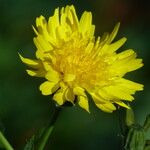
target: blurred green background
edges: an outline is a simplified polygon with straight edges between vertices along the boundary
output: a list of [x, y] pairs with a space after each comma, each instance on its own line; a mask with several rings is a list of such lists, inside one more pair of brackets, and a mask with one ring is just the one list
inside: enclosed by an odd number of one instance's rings
[[[149, 40], [150, 32], [150, 6], [147, 1], [135, 0], [66, 0], [0, 0], [0, 116], [1, 122], [3, 122], [5, 134], [16, 150], [22, 149], [26, 142], [36, 131], [47, 123], [54, 109], [54, 104], [50, 96], [42, 96], [38, 89], [38, 87], [43, 80], [39, 78], [33, 78], [27, 75], [25, 71], [26, 67], [20, 60], [18, 56], [18, 52], [27, 57], [32, 57], [36, 49], [33, 43], [33, 37], [35, 36], [30, 25], [35, 25], [35, 18], [41, 14], [48, 18], [48, 17], [52, 15], [55, 8], [67, 5], [68, 4], [74, 4], [79, 17], [84, 10], [92, 11], [93, 15], [93, 22], [96, 26], [96, 35], [102, 35], [103, 32], [107, 31], [111, 32], [115, 24], [119, 21], [121, 22], [121, 27], [116, 40], [125, 35], [128, 39], [122, 49], [133, 48], [138, 54], [138, 56], [143, 58], [145, 64], [144, 67], [128, 75], [127, 78], [134, 80], [145, 85], [145, 90], [142, 92], [138, 92], [135, 96], [135, 100], [132, 104], [136, 114], [136, 121], [142, 124], [145, 119], [145, 117], [150, 111], [150, 92], [149, 94], [150, 84], [149, 70], [150, 44]], [[91, 114], [89, 114], [80, 108], [78, 107], [66, 107], [61, 113], [53, 132], [48, 145], [48, 150], [74, 150], [78, 149], [85, 150], [120, 150], [120, 137], [118, 136], [120, 132], [117, 112], [110, 114], [105, 113], [95, 107], [94, 104], [91, 104]]]

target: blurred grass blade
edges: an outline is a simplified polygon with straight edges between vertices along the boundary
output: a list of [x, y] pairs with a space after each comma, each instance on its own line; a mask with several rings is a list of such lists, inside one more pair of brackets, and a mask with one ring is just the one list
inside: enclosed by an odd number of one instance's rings
[[7, 140], [4, 136], [2, 132], [0, 130], [0, 142], [3, 148], [5, 148], [7, 150], [14, 150]]
[[[0, 130], [3, 134], [4, 133], [4, 129], [5, 129], [3, 124], [0, 119]], [[4, 148], [4, 147], [1, 141], [0, 142], [0, 148]]]

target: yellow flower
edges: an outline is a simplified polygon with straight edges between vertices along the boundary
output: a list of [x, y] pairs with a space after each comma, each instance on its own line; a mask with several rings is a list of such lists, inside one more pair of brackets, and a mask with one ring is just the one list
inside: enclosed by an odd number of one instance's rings
[[89, 111], [89, 105], [86, 92], [90, 94], [97, 107], [106, 112], [113, 112], [116, 108], [114, 104], [127, 108], [130, 108], [124, 102], [134, 100], [132, 95], [137, 91], [143, 90], [143, 85], [131, 81], [122, 77], [128, 72], [133, 71], [143, 66], [142, 59], [136, 59], [136, 53], [131, 49], [129, 49], [119, 53], [115, 52], [126, 42], [126, 38], [124, 37], [117, 41], [112, 43], [118, 31], [120, 24], [118, 23], [114, 28], [111, 34], [105, 34], [101, 37], [95, 38], [94, 34], [95, 30], [95, 27], [92, 23], [92, 13], [85, 11], [82, 15], [80, 19], [78, 19], [74, 6], [67, 6], [60, 9], [59, 8], [55, 9], [54, 15], [47, 20], [42, 16], [36, 18], [36, 25], [33, 29], [36, 35], [34, 42], [37, 48], [36, 55], [36, 59], [23, 58], [20, 54], [21, 61], [31, 68], [27, 71], [28, 75], [45, 78], [45, 82], [41, 84], [39, 88], [43, 95], [49, 95], [54, 94], [53, 99], [60, 105], [61, 105], [68, 101], [74, 104], [75, 99], [79, 105], [86, 110]]

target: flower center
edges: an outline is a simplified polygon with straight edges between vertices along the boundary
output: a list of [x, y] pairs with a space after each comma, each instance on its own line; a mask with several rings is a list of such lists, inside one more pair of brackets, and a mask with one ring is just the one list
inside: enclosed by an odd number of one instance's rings
[[103, 86], [107, 84], [108, 82], [109, 77], [107, 76], [109, 75], [108, 70], [108, 65], [105, 61], [105, 58], [97, 55], [95, 55], [95, 51], [93, 49], [93, 52], [87, 53], [85, 51], [86, 45], [85, 47], [86, 42], [81, 44], [82, 43], [78, 43], [74, 44], [74, 42], [67, 42], [69, 43], [65, 43], [61, 48], [57, 49], [54, 53], [56, 59], [56, 63], [54, 64], [54, 68], [62, 75], [62, 79], [69, 75], [69, 78], [71, 78], [70, 82], [66, 83], [69, 84], [71, 86], [75, 84], [79, 85], [87, 89], [93, 89], [93, 90], [98, 86]]

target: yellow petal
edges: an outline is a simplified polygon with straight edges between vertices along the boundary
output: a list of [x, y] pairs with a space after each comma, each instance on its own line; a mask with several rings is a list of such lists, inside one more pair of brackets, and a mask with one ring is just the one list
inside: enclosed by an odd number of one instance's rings
[[42, 83], [39, 88], [43, 95], [49, 95], [53, 93], [59, 88], [59, 84], [57, 83], [47, 81], [43, 83]]
[[33, 25], [32, 28], [36, 35], [38, 35], [39, 34], [35, 27]]
[[36, 53], [36, 58], [42, 60], [44, 60], [44, 52], [40, 50], [37, 50]]
[[85, 95], [85, 90], [83, 88], [79, 87], [75, 87], [73, 90], [74, 94], [76, 95], [85, 96], [86, 94]]
[[91, 112], [89, 111], [89, 107], [88, 98], [85, 96], [78, 96], [78, 102], [79, 106], [86, 110], [87, 112]]
[[108, 50], [109, 48], [108, 53], [112, 53], [119, 49], [126, 41], [127, 39], [124, 37], [122, 38], [116, 42], [111, 44], [110, 43]]
[[121, 85], [127, 88], [140, 91], [143, 90], [144, 85], [143, 87], [143, 85], [129, 80], [122, 78], [119, 80], [117, 81], [120, 82]]
[[72, 5], [70, 8], [70, 10], [72, 15], [72, 19], [73, 21], [72, 20], [74, 27], [74, 28], [78, 29], [79, 22], [78, 19], [74, 6]]
[[97, 37], [97, 39], [94, 46], [94, 49], [98, 49], [100, 42], [100, 37]]
[[130, 66], [128, 68], [128, 72], [136, 70], [142, 67], [144, 64], [142, 63], [142, 59], [135, 59], [131, 61], [130, 62]]
[[41, 77], [45, 77], [46, 72], [44, 71], [46, 70], [26, 70], [29, 75], [32, 76]]
[[49, 33], [52, 38], [56, 39], [56, 29], [59, 25], [59, 8], [56, 8], [53, 16], [49, 18], [48, 23], [48, 29]]
[[34, 60], [22, 57], [19, 53], [19, 56], [22, 62], [31, 67], [35, 68], [39, 67], [39, 61], [38, 60]]
[[109, 44], [113, 41], [117, 34], [120, 26], [120, 23], [117, 23], [114, 28], [111, 34], [110, 35], [108, 40], [107, 41], [108, 45]]
[[37, 49], [43, 51], [43, 52], [47, 52], [53, 50], [53, 46], [49, 43], [51, 42], [49, 42], [46, 40], [45, 40], [43, 36], [39, 35], [37, 37], [33, 39], [35, 46], [36, 44]]
[[51, 67], [50, 67], [48, 71], [48, 72], [45, 77], [46, 77], [47, 80], [54, 82], [58, 82], [60, 79], [58, 72], [56, 71]]
[[65, 99], [73, 103], [75, 98], [75, 96], [72, 90], [73, 89], [67, 88], [65, 92]]
[[98, 94], [104, 99], [107, 100], [112, 100], [114, 97], [110, 95], [105, 91], [104, 92], [103, 88], [102, 88], [98, 90]]
[[33, 41], [37, 49], [38, 50], [44, 52], [44, 50], [39, 40], [39, 38], [35, 37], [34, 36]]
[[39, 30], [43, 28], [45, 25], [46, 21], [45, 17], [41, 15], [41, 16], [36, 18], [36, 25], [38, 28], [41, 27]]
[[109, 53], [108, 52], [109, 45], [105, 44], [103, 47], [99, 47], [97, 51], [99, 52], [98, 55], [99, 56], [101, 56], [105, 54], [105, 53]]
[[67, 22], [70, 26], [73, 25], [73, 19], [71, 11], [70, 12], [71, 7], [70, 6], [66, 6], [65, 8], [65, 12], [67, 17], [67, 21], [66, 19]]
[[65, 26], [59, 26], [56, 30], [56, 35], [58, 40], [62, 42], [65, 41], [67, 41], [68, 38], [66, 32], [66, 28], [63, 27]]
[[80, 31], [83, 35], [84, 36], [93, 36], [94, 32], [95, 26], [92, 26], [92, 16], [91, 12], [87, 12], [85, 11], [81, 17], [79, 24]]
[[101, 38], [101, 39], [100, 45], [106, 44], [106, 43], [109, 38], [109, 33], [108, 32], [104, 32]]
[[107, 86], [109, 87], [105, 87], [104, 90], [107, 94], [108, 92], [108, 95], [112, 95], [112, 96], [117, 98], [118, 99], [126, 100], [130, 101], [134, 100], [134, 97], [129, 94], [131, 93], [128, 93], [122, 90], [121, 87], [115, 86]]
[[66, 18], [67, 16], [65, 12], [65, 8], [63, 7], [62, 6], [61, 10], [60, 14], [61, 12], [60, 23], [62, 25], [66, 25]]
[[116, 55], [117, 58], [119, 59], [123, 59], [128, 57], [136, 53], [131, 49], [127, 49], [129, 50], [126, 50]]
[[73, 81], [75, 79], [75, 75], [73, 74], [65, 74], [64, 77], [64, 81], [67, 82]]
[[90, 42], [87, 46], [85, 50], [86, 53], [90, 53], [92, 50], [94, 46], [94, 43], [92, 42]]
[[120, 106], [124, 107], [128, 109], [130, 109], [130, 107], [126, 104], [120, 101], [113, 101]]
[[37, 72], [33, 70], [26, 70], [29, 75], [32, 76], [37, 76]]
[[128, 72], [135, 70], [143, 66], [142, 61], [142, 59], [136, 59], [136, 53], [132, 53], [131, 50], [129, 53], [125, 53], [124, 57], [122, 53], [122, 57], [119, 53], [119, 57], [118, 58], [120, 59], [116, 59], [110, 67], [110, 71], [111, 70], [117, 75], [122, 77], [124, 75]]
[[[96, 104], [99, 104], [100, 103], [102, 104], [102, 103], [105, 103], [107, 101], [107, 99], [105, 99], [99, 95], [98, 93], [90, 92], [90, 94], [92, 96], [92, 98]], [[109, 99], [108, 100], [109, 100]]]
[[103, 104], [96, 104], [96, 106], [105, 112], [112, 113], [115, 109], [116, 111], [116, 107], [111, 103], [105, 103]]
[[64, 98], [64, 91], [60, 90], [59, 90], [54, 94], [53, 98], [59, 105], [63, 105], [65, 99]]

